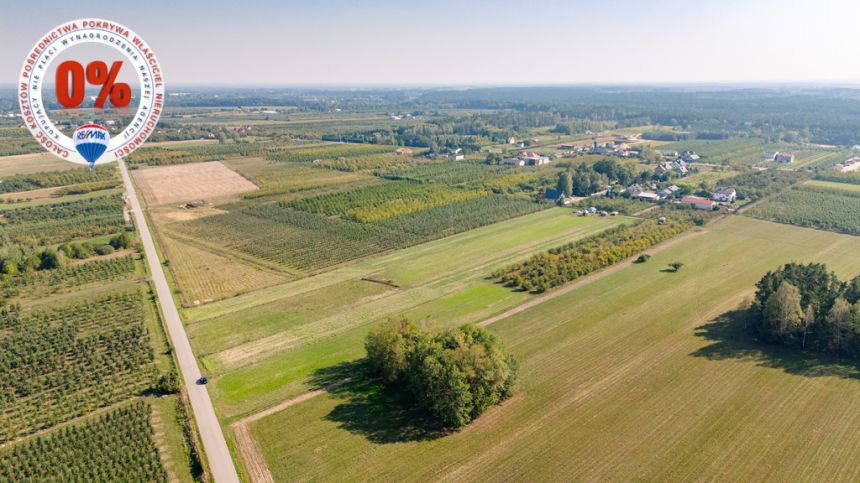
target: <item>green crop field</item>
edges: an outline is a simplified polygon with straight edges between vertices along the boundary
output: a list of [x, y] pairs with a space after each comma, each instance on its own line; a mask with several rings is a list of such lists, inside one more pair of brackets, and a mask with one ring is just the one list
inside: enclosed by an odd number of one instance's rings
[[[857, 403], [860, 397], [855, 368], [749, 342], [739, 336], [733, 311], [752, 294], [758, 277], [788, 261], [819, 261], [829, 263], [843, 278], [860, 273], [860, 260], [853, 237], [736, 217], [715, 223], [644, 263], [630, 266], [490, 326], [523, 363], [518, 394], [458, 433], [447, 435], [419, 426], [398, 401], [372, 383], [356, 382], [254, 422], [250, 427], [276, 480], [348, 479], [413, 480], [671, 480], [857, 480], [860, 469], [847, 463], [860, 455]], [[675, 274], [660, 270], [674, 260], [686, 264]]]
[[746, 214], [755, 217], [790, 224], [856, 235], [860, 235], [860, 190], [852, 189], [860, 186], [846, 184], [841, 187], [821, 186], [826, 182], [815, 181], [814, 184], [804, 185], [788, 191], [753, 207]]
[[392, 182], [348, 191], [349, 196], [335, 193], [291, 201], [275, 202], [258, 200], [225, 206], [228, 212], [186, 222], [170, 224], [169, 230], [211, 245], [216, 249], [233, 251], [295, 274], [316, 273], [346, 262], [398, 248], [402, 248], [544, 209], [547, 205], [509, 196], [398, 182]]
[[631, 219], [627, 218], [574, 217], [569, 210], [554, 208], [391, 253], [381, 257], [341, 267], [332, 271], [185, 311], [192, 344], [208, 370], [215, 374], [213, 397], [223, 403], [220, 408], [229, 417], [277, 402], [302, 387], [302, 380], [317, 368], [357, 357], [361, 352], [361, 339], [369, 324], [388, 315], [408, 314], [438, 322], [455, 323], [479, 320], [499, 313], [527, 300], [529, 295], [501, 287], [486, 278], [491, 272], [513, 260], [524, 259], [536, 252], [595, 233]]

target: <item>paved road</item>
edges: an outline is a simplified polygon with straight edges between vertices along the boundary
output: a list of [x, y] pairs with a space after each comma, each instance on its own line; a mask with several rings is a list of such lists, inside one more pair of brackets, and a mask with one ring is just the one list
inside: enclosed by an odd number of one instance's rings
[[133, 185], [124, 162], [121, 159], [118, 163], [128, 196], [135, 222], [141, 236], [146, 257], [168, 332], [174, 348], [189, 396], [194, 415], [199, 429], [203, 445], [214, 480], [218, 483], [238, 483], [239, 479], [209, 396], [205, 386], [197, 385], [196, 381], [201, 374], [172, 296], [151, 235]]

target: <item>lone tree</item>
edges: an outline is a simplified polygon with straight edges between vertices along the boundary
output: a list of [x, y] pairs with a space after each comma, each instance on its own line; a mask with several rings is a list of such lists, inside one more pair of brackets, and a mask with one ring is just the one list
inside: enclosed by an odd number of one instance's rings
[[557, 190], [565, 196], [570, 197], [572, 193], [573, 185], [572, 179], [571, 175], [569, 171], [559, 172], [557, 186]]
[[682, 268], [684, 264], [681, 262], [673, 262], [669, 265], [674, 273], [678, 271]]

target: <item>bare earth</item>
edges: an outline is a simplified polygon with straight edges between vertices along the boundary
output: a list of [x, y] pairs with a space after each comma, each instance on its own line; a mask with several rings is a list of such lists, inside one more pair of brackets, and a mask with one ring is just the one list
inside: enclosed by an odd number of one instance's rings
[[197, 200], [207, 200], [247, 192], [258, 188], [253, 183], [227, 167], [220, 162], [214, 161], [171, 166], [149, 168], [133, 171], [133, 176], [147, 204], [153, 206]]

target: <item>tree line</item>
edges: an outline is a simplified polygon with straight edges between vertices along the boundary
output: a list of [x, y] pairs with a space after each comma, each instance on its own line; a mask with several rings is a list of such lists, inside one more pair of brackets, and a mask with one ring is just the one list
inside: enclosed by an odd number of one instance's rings
[[532, 292], [541, 293], [633, 256], [654, 245], [677, 235], [691, 228], [692, 224], [686, 221], [670, 220], [662, 224], [655, 220], [646, 220], [634, 226], [621, 226], [609, 229], [596, 235], [572, 242], [533, 256], [525, 262], [514, 264], [496, 271], [492, 274], [492, 278], [509, 287]]

